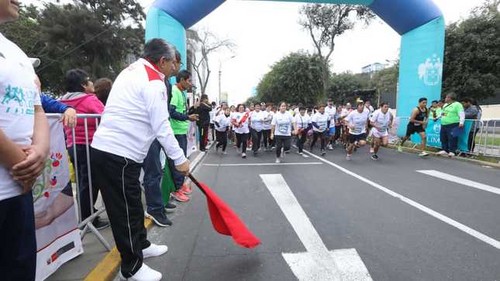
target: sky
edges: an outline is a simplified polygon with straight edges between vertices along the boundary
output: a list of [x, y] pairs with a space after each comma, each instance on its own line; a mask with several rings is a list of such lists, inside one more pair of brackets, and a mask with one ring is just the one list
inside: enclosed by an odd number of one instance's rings
[[[314, 50], [311, 39], [298, 23], [299, 17], [299, 8], [304, 4], [280, 2], [227, 0], [224, 4], [196, 24], [193, 28], [209, 30], [220, 38], [232, 40], [237, 46], [233, 52], [221, 52], [210, 57], [210, 67], [212, 72], [207, 91], [211, 100], [215, 100], [218, 96], [219, 88], [218, 73], [221, 66], [221, 91], [229, 94], [229, 104], [243, 102], [249, 97], [264, 75], [269, 71], [271, 66], [290, 53], [302, 50], [312, 53]], [[359, 25], [353, 30], [346, 32], [335, 40], [336, 45], [332, 58], [332, 71], [338, 73], [348, 71], [358, 74], [363, 66], [376, 62], [385, 63], [393, 61], [399, 57], [400, 36], [381, 20], [377, 19], [368, 26]], [[471, 9], [481, 4], [483, 0], [434, 0], [443, 13], [446, 23], [454, 22], [469, 15]], [[147, 12], [154, 0], [138, 0]], [[40, 2], [36, 0], [23, 0], [25, 4]]]

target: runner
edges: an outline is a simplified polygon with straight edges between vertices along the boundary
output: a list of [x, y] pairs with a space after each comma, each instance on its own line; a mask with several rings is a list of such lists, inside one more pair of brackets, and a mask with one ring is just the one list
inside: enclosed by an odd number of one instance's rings
[[231, 122], [233, 126], [233, 129], [236, 135], [236, 146], [241, 153], [242, 158], [246, 158], [247, 139], [249, 132], [249, 112], [245, 112], [245, 105], [239, 103], [238, 108], [238, 112], [233, 113], [231, 117]]
[[353, 111], [348, 115], [346, 119], [347, 125], [349, 129], [349, 144], [347, 150], [346, 160], [351, 160], [352, 154], [355, 147], [363, 147], [366, 143], [366, 130], [367, 130], [369, 111], [364, 110], [364, 102], [358, 99], [357, 105], [357, 109]]
[[371, 155], [371, 159], [376, 160], [380, 159], [377, 154], [380, 146], [387, 146], [389, 138], [388, 128], [392, 128], [393, 116], [389, 111], [389, 107], [387, 102], [383, 102], [380, 109], [375, 110], [370, 118], [370, 122], [372, 126], [371, 132], [372, 138], [372, 144], [370, 150]]
[[217, 142], [216, 147], [216, 152], [218, 152], [219, 148], [222, 147], [222, 152], [225, 156], [227, 154], [226, 151], [228, 136], [228, 131], [230, 127], [231, 123], [230, 112], [229, 108], [226, 105], [224, 112], [215, 116], [214, 122], [216, 133], [216, 138]]
[[331, 98], [330, 97], [327, 101], [327, 105], [325, 108], [325, 113], [329, 116], [329, 120], [331, 120], [327, 133], [327, 138], [328, 136], [327, 143], [328, 141], [327, 149], [332, 150], [333, 150], [333, 141], [335, 134], [335, 116], [337, 112], [336, 107], [335, 107]]
[[273, 118], [274, 112], [270, 109], [272, 109], [272, 105], [268, 105], [265, 112], [264, 113], [262, 134], [265, 151], [270, 151], [270, 147], [272, 146], [272, 140], [270, 140], [270, 134], [272, 125], [271, 124]]
[[313, 140], [310, 146], [310, 151], [312, 152], [314, 146], [318, 138], [320, 138], [321, 146], [320, 152], [322, 156], [326, 154], [325, 148], [326, 142], [326, 138], [325, 134], [326, 134], [329, 127], [329, 115], [325, 113], [325, 105], [321, 104], [318, 108], [318, 113], [314, 114], [311, 121], [313, 130]]
[[271, 132], [270, 139], [275, 139], [276, 149], [276, 163], [280, 163], [281, 152], [289, 151], [291, 146], [291, 142], [292, 128], [293, 126], [293, 134], [296, 134], [297, 130], [297, 125], [293, 117], [287, 110], [287, 104], [283, 101], [280, 105], [280, 110], [273, 116]]
[[252, 147], [253, 155], [256, 156], [260, 148], [261, 141], [262, 139], [263, 121], [266, 116], [261, 110], [261, 106], [258, 102], [254, 107], [254, 111], [252, 113], [250, 117], [250, 122], [252, 142]]
[[297, 125], [298, 132], [297, 133], [297, 142], [298, 152], [301, 156], [303, 153], [303, 147], [307, 137], [307, 133], [312, 127], [311, 122], [311, 118], [306, 113], [306, 109], [305, 107], [301, 107], [299, 108], [299, 112], [295, 117], [295, 121]]
[[417, 133], [421, 136], [421, 152], [418, 156], [422, 157], [430, 155], [425, 151], [426, 145], [426, 137], [425, 128], [427, 124], [428, 113], [427, 104], [427, 98], [423, 97], [419, 99], [419, 103], [417, 107], [412, 111], [409, 122], [407, 128], [406, 135], [402, 138], [401, 142], [398, 147], [398, 151], [402, 153], [402, 147], [405, 141], [409, 139], [412, 134]]

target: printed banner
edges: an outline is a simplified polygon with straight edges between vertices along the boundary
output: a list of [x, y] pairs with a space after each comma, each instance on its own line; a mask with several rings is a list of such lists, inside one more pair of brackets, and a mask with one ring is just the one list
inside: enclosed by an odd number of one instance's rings
[[195, 122], [190, 122], [187, 138], [187, 157], [189, 157], [193, 152], [197, 151], [197, 139], [198, 141], [197, 132], [198, 132], [197, 127]]
[[[441, 124], [441, 120], [439, 119], [435, 121], [429, 118], [427, 126], [426, 131], [427, 146], [441, 148], [442, 146], [440, 138]], [[464, 129], [460, 131], [460, 135], [458, 137], [458, 150], [464, 152], [468, 152], [468, 139], [469, 133], [474, 122], [471, 120], [466, 120], [464, 125]], [[414, 143], [420, 144], [421, 140], [420, 136], [417, 134], [413, 134], [410, 140]]]
[[33, 188], [33, 195], [35, 215], [35, 221], [37, 245], [37, 265], [36, 280], [44, 280], [58, 269], [64, 263], [83, 253], [80, 232], [77, 227], [78, 223], [77, 212], [70, 180], [68, 156], [66, 150], [63, 126], [57, 117], [49, 117], [50, 133], [50, 155], [46, 162], [45, 168], [42, 174], [37, 180]]

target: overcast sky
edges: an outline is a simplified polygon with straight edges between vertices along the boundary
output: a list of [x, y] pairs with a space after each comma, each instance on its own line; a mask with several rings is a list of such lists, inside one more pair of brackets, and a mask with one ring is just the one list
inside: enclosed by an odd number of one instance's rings
[[[299, 50], [314, 51], [309, 35], [304, 31], [298, 23], [299, 7], [303, 4], [265, 1], [250, 1], [228, 0], [224, 4], [194, 26], [194, 29], [204, 28], [211, 31], [221, 38], [231, 39], [237, 46], [233, 54], [225, 52], [210, 58], [212, 74], [209, 82], [208, 93], [212, 100], [218, 96], [218, 77], [219, 65], [222, 65], [222, 92], [229, 92], [230, 103], [242, 102], [251, 95], [252, 89], [256, 87], [263, 75], [268, 72], [273, 64], [288, 54]], [[359, 26], [354, 30], [346, 33], [336, 39], [336, 46], [332, 58], [333, 72], [340, 72], [349, 71], [356, 73], [361, 72], [361, 67], [376, 62], [384, 63], [396, 59], [399, 54], [400, 36], [381, 20], [377, 20], [367, 27]], [[467, 16], [472, 8], [481, 4], [483, 0], [434, 0], [443, 12], [447, 23], [456, 21]], [[146, 12], [155, 0], [138, 0], [145, 8]], [[20, 0], [24, 3], [34, 3], [40, 1], [32, 0]]]

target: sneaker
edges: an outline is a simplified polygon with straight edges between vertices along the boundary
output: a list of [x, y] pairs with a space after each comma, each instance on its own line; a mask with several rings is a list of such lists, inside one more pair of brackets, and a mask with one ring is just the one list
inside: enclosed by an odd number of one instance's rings
[[190, 195], [192, 193], [192, 189], [191, 186], [185, 183], [184, 183], [181, 188], [180, 190], [183, 194], [188, 195]]
[[346, 156], [346, 160], [350, 161], [351, 159], [351, 155], [347, 154]]
[[333, 148], [332, 144], [328, 144], [327, 149], [329, 150], [333, 150]]
[[151, 257], [156, 257], [165, 254], [168, 250], [168, 246], [164, 245], [158, 245], [151, 243], [150, 246], [142, 250], [143, 255], [143, 259], [145, 259]]
[[110, 226], [110, 225], [109, 221], [108, 221], [101, 219], [99, 216], [95, 218], [92, 223], [94, 227], [98, 230], [101, 230], [106, 228]]
[[298, 152], [299, 155], [303, 155], [303, 152]]
[[246, 153], [242, 153], [242, 158], [246, 158]]
[[119, 274], [119, 278], [120, 280], [139, 281], [160, 281], [162, 278], [162, 274], [159, 272], [150, 268], [150, 267], [143, 263], [140, 269], [132, 276], [127, 278], [122, 275], [121, 270]]
[[370, 147], [370, 151], [369, 149], [370, 154], [374, 154], [374, 148], [372, 147]]
[[442, 150], [436, 153], [438, 155], [448, 155], [448, 153], [446, 151]]
[[451, 152], [449, 152], [448, 155], [448, 157], [452, 157], [456, 156], [455, 153]]
[[424, 157], [429, 155], [430, 154], [424, 151], [423, 151], [417, 155], [420, 157]]
[[186, 202], [190, 200], [190, 198], [183, 193], [179, 190], [170, 194], [176, 200], [180, 202]]
[[402, 146], [400, 144], [397, 148], [398, 153], [399, 152], [403, 152]]
[[149, 212], [145, 211], [145, 217], [150, 219], [158, 226], [162, 227], [171, 226], [172, 224], [172, 222], [167, 218], [166, 214], [163, 210], [161, 211], [154, 212], [148, 213]]
[[167, 213], [171, 213], [174, 212], [177, 206], [171, 202], [170, 201], [165, 205], [165, 209]]
[[380, 158], [375, 154], [372, 154], [371, 157], [371, 159], [376, 161]]
[[326, 154], [326, 152], [323, 148], [321, 151], [321, 156], [327, 155]]
[[281, 162], [280, 158], [276, 158], [275, 164], [276, 163], [281, 163]]
[[223, 155], [227, 155], [227, 152], [225, 151], [222, 152]]
[[285, 154], [289, 154], [290, 152], [290, 150], [284, 150], [283, 153]]

